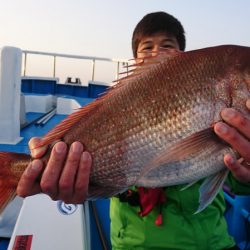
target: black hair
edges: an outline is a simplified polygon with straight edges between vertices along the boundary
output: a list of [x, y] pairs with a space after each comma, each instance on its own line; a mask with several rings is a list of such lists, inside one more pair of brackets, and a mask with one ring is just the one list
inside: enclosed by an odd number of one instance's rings
[[165, 33], [165, 34], [174, 36], [176, 39], [179, 45], [180, 50], [184, 51], [186, 45], [185, 32], [183, 27], [179, 20], [178, 20], [173, 16], [167, 13], [163, 12], [153, 12], [155, 13], [150, 13], [144, 16], [135, 27], [132, 38], [132, 48], [134, 57], [136, 57], [138, 46], [143, 37], [152, 35], [159, 32]]

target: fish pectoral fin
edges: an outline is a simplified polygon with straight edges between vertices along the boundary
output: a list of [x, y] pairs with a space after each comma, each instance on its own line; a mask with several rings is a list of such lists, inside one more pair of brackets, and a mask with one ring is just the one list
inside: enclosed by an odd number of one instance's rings
[[154, 158], [143, 168], [140, 176], [145, 176], [151, 171], [161, 166], [169, 164], [171, 162], [175, 162], [182, 161], [189, 158], [198, 153], [206, 148], [213, 147], [214, 150], [218, 150], [225, 146], [222, 140], [218, 138], [218, 136], [214, 132], [211, 127], [195, 133], [181, 140], [167, 148], [166, 148], [161, 152]]
[[197, 180], [195, 181], [194, 181], [185, 185], [184, 187], [180, 189], [180, 191], [184, 191], [195, 184], [195, 182], [196, 184], [198, 180]]
[[119, 187], [111, 186], [113, 187], [108, 186], [104, 186], [92, 184], [90, 186], [89, 184], [88, 195], [87, 200], [94, 200], [101, 199], [110, 198], [121, 193], [125, 192], [128, 188], [129, 187]]
[[214, 199], [222, 187], [226, 179], [229, 172], [229, 170], [225, 169], [216, 174], [213, 175], [205, 179], [205, 180], [202, 184], [199, 190], [200, 195], [199, 198], [199, 206], [196, 212], [194, 213], [196, 214], [200, 212], [206, 208]]

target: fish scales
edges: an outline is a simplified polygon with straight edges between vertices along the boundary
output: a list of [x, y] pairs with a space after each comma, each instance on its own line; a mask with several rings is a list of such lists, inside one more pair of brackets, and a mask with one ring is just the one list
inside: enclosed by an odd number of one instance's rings
[[[168, 144], [177, 139], [186, 136], [212, 124], [215, 111], [213, 86], [218, 76], [218, 72], [223, 72], [223, 65], [219, 64], [220, 58], [213, 55], [206, 56], [202, 53], [197, 52], [194, 59], [189, 55], [184, 54], [165, 60], [161, 63], [149, 67], [138, 76], [123, 81], [127, 81], [117, 92], [106, 99], [98, 106], [97, 111], [92, 113], [88, 119], [73, 127], [65, 137], [64, 140], [70, 144], [75, 140], [80, 140], [85, 144], [87, 149], [92, 153], [93, 157], [94, 166], [92, 174], [92, 180], [96, 182], [101, 181], [107, 184], [107, 177], [110, 177], [111, 184], [115, 185], [112, 178], [116, 173], [121, 174], [125, 177], [123, 185], [130, 185], [135, 184], [136, 177], [141, 171], [143, 167], [154, 155], [163, 150], [167, 140]], [[178, 69], [178, 74], [172, 73]], [[179, 72], [185, 72], [185, 74], [179, 74]]]
[[[137, 76], [128, 78], [118, 91], [108, 99], [104, 99], [97, 112], [93, 112], [87, 120], [78, 124], [78, 128], [73, 127], [63, 139], [69, 144], [76, 140], [82, 141], [93, 156], [93, 164], [92, 181], [107, 184], [107, 177], [110, 181], [110, 185], [116, 185], [113, 177], [124, 176], [124, 180], [118, 184], [127, 186], [136, 184], [136, 178], [150, 159], [175, 142], [196, 132], [209, 127], [218, 119], [218, 105], [216, 105], [218, 95], [215, 86], [224, 76], [226, 68], [221, 56], [217, 55], [219, 50], [214, 49], [208, 53], [203, 50], [193, 53], [185, 53], [165, 60], [161, 57], [161, 62], [151, 66], [144, 66], [148, 69]], [[176, 172], [184, 173], [182, 177], [185, 181], [186, 172], [193, 171], [185, 165], [184, 170], [179, 170], [178, 161], [172, 175], [176, 176]], [[150, 186], [160, 186], [168, 184], [167, 180], [163, 181], [155, 180]], [[192, 163], [198, 159], [194, 158], [189, 163], [196, 171], [197, 167]], [[227, 106], [223, 102], [219, 104], [220, 109]], [[184, 182], [176, 179], [172, 185]], [[202, 170], [201, 177], [207, 173]], [[165, 170], [156, 172], [161, 173], [169, 170]], [[142, 183], [147, 186], [147, 181]], [[76, 137], [71, 135], [76, 133]]]
[[189, 183], [214, 174], [225, 168], [223, 162], [223, 155], [231, 151], [230, 147], [222, 142], [214, 135], [212, 127], [214, 123], [220, 120], [220, 111], [226, 107], [233, 107], [239, 110], [249, 118], [249, 113], [246, 109], [245, 102], [249, 97], [250, 81], [250, 48], [241, 46], [225, 45], [181, 53], [171, 56], [161, 53], [155, 57], [145, 59], [144, 62], [135, 67], [134, 72], [129, 76], [122, 79], [106, 94], [68, 117], [45, 136], [40, 146], [49, 144], [59, 139], [69, 144], [79, 140], [92, 155], [93, 161], [90, 178], [89, 197], [109, 197], [132, 185], [151, 187], [158, 187]]

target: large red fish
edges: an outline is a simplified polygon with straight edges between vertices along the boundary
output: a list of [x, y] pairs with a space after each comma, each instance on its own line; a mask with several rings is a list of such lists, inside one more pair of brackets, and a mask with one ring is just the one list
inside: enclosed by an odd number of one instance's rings
[[[89, 199], [101, 197], [109, 197], [123, 191], [131, 185], [150, 187], [160, 187], [185, 183], [190, 184], [202, 178], [207, 177], [200, 189], [201, 195], [199, 211], [203, 209], [210, 203], [225, 179], [227, 174], [223, 161], [223, 156], [227, 153], [232, 151], [229, 146], [217, 138], [213, 131], [213, 124], [220, 120], [220, 111], [226, 107], [232, 107], [243, 113], [250, 118], [245, 106], [246, 99], [250, 97], [250, 47], [226, 45], [197, 50], [183, 53], [176, 53], [170, 57], [163, 54], [150, 58], [136, 67], [131, 75], [122, 79], [103, 96], [72, 114], [53, 129], [44, 137], [40, 146], [50, 144], [57, 140], [63, 140], [69, 145], [76, 140], [82, 142], [93, 157], [93, 166], [91, 170], [89, 193]], [[0, 157], [0, 210], [2, 210], [13, 196], [19, 179], [31, 159], [28, 155], [1, 152]], [[42, 159], [46, 162], [50, 152]]]

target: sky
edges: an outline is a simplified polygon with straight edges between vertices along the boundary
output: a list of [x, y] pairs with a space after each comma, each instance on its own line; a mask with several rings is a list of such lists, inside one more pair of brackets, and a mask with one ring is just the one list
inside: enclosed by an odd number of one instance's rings
[[[180, 20], [184, 27], [186, 33], [187, 45], [186, 50], [190, 50], [224, 44], [250, 45], [250, 34], [249, 23], [250, 1], [245, 0], [122, 0], [0, 0], [0, 21], [1, 25], [0, 32], [0, 47], [7, 46], [17, 47], [23, 50], [28, 50], [57, 53], [113, 58], [118, 59], [132, 59], [131, 44], [131, 37], [135, 26], [143, 16], [150, 12], [163, 11], [170, 13]], [[87, 61], [68, 59], [58, 59], [56, 73], [62, 83], [67, 76], [78, 77], [85, 83], [91, 78], [91, 62]], [[28, 56], [27, 65], [27, 75], [53, 76], [53, 59], [49, 57]], [[97, 81], [113, 81], [115, 74], [115, 66], [110, 67], [101, 63], [96, 65]]]

